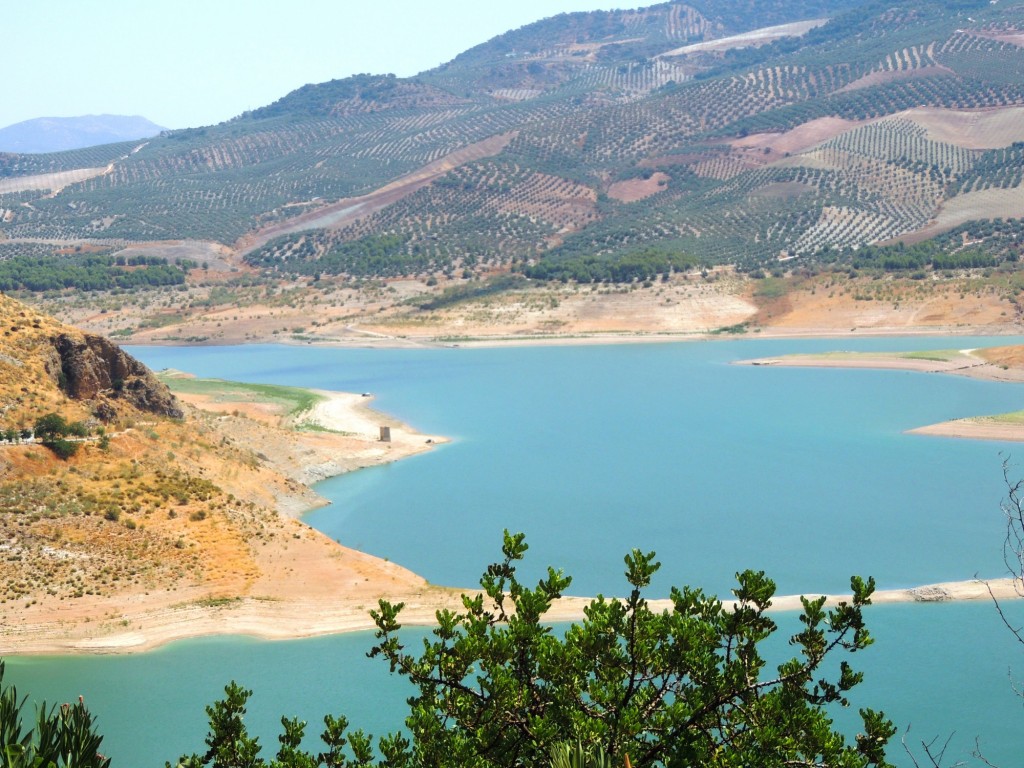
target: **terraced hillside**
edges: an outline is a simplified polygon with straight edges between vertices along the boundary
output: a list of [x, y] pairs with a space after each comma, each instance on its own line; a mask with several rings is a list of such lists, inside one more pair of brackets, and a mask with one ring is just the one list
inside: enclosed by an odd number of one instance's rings
[[1024, 3], [980, 0], [818, 0], [796, 6], [776, 0], [690, 0], [634, 10], [558, 15], [495, 38], [416, 78], [366, 75], [302, 87], [276, 102], [217, 126], [170, 132], [148, 142], [51, 155], [0, 157], [0, 239], [0, 254], [22, 253], [27, 244], [96, 239], [119, 247], [139, 241], [206, 240], [229, 246], [254, 269], [300, 276], [476, 275], [516, 268], [536, 276], [586, 279], [583, 262], [633, 260], [655, 248], [688, 262], [735, 263], [746, 269], [904, 238], [933, 236], [977, 220], [1024, 217], [1021, 167], [1024, 135]]

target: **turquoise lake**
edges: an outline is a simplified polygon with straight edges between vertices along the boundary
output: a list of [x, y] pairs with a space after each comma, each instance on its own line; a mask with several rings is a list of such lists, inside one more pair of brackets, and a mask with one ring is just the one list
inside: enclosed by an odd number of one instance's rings
[[[375, 408], [454, 441], [417, 457], [327, 481], [317, 489], [335, 503], [309, 514], [306, 521], [346, 544], [400, 562], [435, 583], [471, 587], [498, 552], [503, 528], [525, 531], [531, 547], [525, 570], [533, 575], [554, 564], [573, 576], [572, 594], [622, 593], [622, 556], [632, 547], [657, 551], [663, 566], [650, 594], [659, 597], [673, 584], [691, 583], [726, 596], [738, 569], [764, 569], [784, 593], [847, 590], [850, 574], [874, 575], [881, 589], [1002, 574], [1001, 462], [1015, 457], [1016, 444], [904, 435], [912, 427], [965, 416], [1020, 410], [1024, 387], [954, 377], [903, 372], [731, 366], [735, 359], [831, 349], [896, 350], [958, 348], [1021, 342], [1018, 338], [734, 340], [702, 343], [487, 349], [354, 350], [272, 346], [130, 349], [152, 368], [176, 367], [203, 376], [375, 393]], [[323, 712], [346, 713], [354, 723], [376, 732], [400, 725], [405, 685], [364, 655], [373, 638], [357, 635], [275, 643], [223, 638], [185, 642], [139, 656], [8, 659], [8, 676], [34, 697], [64, 701], [83, 693], [99, 718], [114, 765], [158, 766], [186, 751], [202, 751], [204, 708], [232, 677], [255, 690], [250, 723], [272, 745], [281, 713], [302, 715], [316, 735]], [[988, 604], [877, 606], [868, 616], [878, 643], [854, 661], [869, 672], [852, 705], [883, 708], [902, 729], [912, 723], [908, 743], [956, 732], [952, 748], [963, 756], [979, 737], [989, 760], [1006, 763], [1018, 753], [1021, 709], [1007, 676], [1009, 667], [1024, 667], [1024, 656]], [[896, 741], [889, 759], [910, 766]]]

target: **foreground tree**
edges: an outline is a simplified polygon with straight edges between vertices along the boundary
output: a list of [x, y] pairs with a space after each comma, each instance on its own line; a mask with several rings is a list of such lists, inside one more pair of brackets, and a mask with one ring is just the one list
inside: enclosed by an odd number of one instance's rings
[[[863, 678], [843, 659], [836, 665], [834, 657], [864, 649], [872, 642], [861, 615], [874, 588], [873, 580], [852, 579], [853, 599], [826, 611], [823, 599], [803, 599], [800, 631], [789, 639], [796, 654], [770, 671], [759, 648], [778, 628], [767, 614], [776, 586], [761, 573], [739, 573], [734, 604], [727, 605], [692, 588], [672, 589], [670, 610], [653, 612], [642, 593], [659, 567], [652, 554], [635, 550], [625, 558], [630, 594], [626, 600], [596, 598], [586, 610], [586, 618], [561, 635], [545, 623], [545, 616], [571, 580], [553, 569], [532, 589], [518, 581], [515, 565], [528, 549], [522, 534], [505, 535], [502, 562], [491, 565], [481, 579], [482, 594], [464, 597], [462, 612], [439, 611], [436, 629], [417, 655], [407, 651], [399, 636], [401, 606], [382, 601], [374, 615], [378, 642], [369, 655], [386, 658], [392, 670], [408, 677], [419, 692], [409, 700], [408, 735], [393, 734], [377, 742], [383, 765], [481, 768], [548, 765], [571, 744], [618, 765], [647, 766], [885, 766], [884, 749], [895, 729], [880, 713], [862, 708], [863, 730], [851, 744], [834, 728], [826, 705], [847, 706], [846, 693]], [[231, 684], [227, 699], [208, 709], [212, 724], [206, 755], [182, 759], [187, 765], [224, 767], [263, 764], [241, 721], [247, 692]], [[325, 718], [327, 751], [314, 755], [297, 749], [303, 724], [286, 720], [276, 766], [373, 765], [369, 738], [357, 731], [346, 737], [344, 719]]]

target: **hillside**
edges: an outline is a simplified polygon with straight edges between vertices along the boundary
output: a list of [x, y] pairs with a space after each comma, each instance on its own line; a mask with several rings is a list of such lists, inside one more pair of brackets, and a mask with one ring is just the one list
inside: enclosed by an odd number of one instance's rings
[[[0, 648], [74, 649], [141, 645], [200, 632], [250, 631], [273, 634], [275, 622], [291, 631], [312, 632], [326, 608], [365, 620], [360, 606], [386, 592], [414, 599], [427, 588], [422, 579], [398, 567], [342, 547], [290, 516], [322, 501], [303, 484], [367, 464], [384, 462], [427, 447], [415, 432], [387, 447], [360, 433], [339, 434], [327, 425], [302, 433], [273, 406], [273, 396], [258, 404], [239, 396], [197, 403], [194, 390], [184, 405], [149, 370], [107, 340], [64, 325], [0, 295], [0, 500], [0, 601], [5, 605]], [[65, 423], [61, 438], [45, 437], [44, 424]], [[297, 626], [280, 619], [280, 613], [300, 612]], [[370, 413], [371, 423], [395, 423]]]
[[165, 129], [140, 116], [100, 115], [90, 115], [77, 117], [47, 117], [28, 120], [0, 128], [0, 152], [13, 153], [52, 153], [80, 149], [94, 146], [149, 138], [157, 135]]
[[[111, 255], [175, 248], [175, 258], [209, 266], [200, 277], [239, 288], [257, 281], [318, 289], [369, 280], [475, 281], [514, 271], [536, 281], [641, 282], [675, 271], [733, 265], [746, 272], [865, 268], [904, 274], [1016, 264], [1024, 231], [1024, 3], [980, 0], [821, 0], [796, 6], [771, 0], [693, 1], [632, 10], [557, 15], [490, 40], [413, 79], [371, 74], [304, 86], [269, 105], [219, 125], [167, 133], [151, 140], [53, 154], [0, 156], [0, 258], [74, 260], [70, 246], [86, 244]], [[863, 246], [930, 243], [911, 257], [883, 248], [865, 260]]]

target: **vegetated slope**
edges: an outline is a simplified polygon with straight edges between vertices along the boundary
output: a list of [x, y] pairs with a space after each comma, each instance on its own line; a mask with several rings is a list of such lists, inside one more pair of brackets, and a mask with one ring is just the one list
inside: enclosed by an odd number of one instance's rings
[[165, 129], [140, 116], [100, 115], [90, 115], [78, 117], [45, 117], [20, 122], [0, 129], [0, 152], [19, 153], [51, 153], [148, 138], [155, 136]]
[[[268, 469], [264, 460], [220, 430], [218, 417], [185, 411], [164, 385], [142, 365], [107, 340], [61, 324], [5, 296], [0, 296], [0, 547], [0, 603], [6, 604], [0, 643], [10, 643], [37, 623], [98, 619], [141, 609], [248, 595], [268, 572], [268, 562], [288, 546], [304, 562], [337, 558], [337, 546], [295, 521], [279, 516], [274, 508], [279, 498], [303, 499], [304, 488]], [[111, 630], [93, 626], [93, 635]]]
[[[628, 11], [563, 14], [500, 36], [417, 78], [364, 75], [301, 88], [275, 103], [218, 126], [170, 133], [115, 161], [111, 171], [42, 196], [37, 189], [0, 195], [0, 232], [12, 238], [215, 239], [225, 243], [341, 200], [363, 195], [462, 148], [497, 135], [515, 135], [498, 156], [466, 163], [428, 185], [318, 231], [293, 231], [246, 255], [253, 266], [310, 275], [474, 274], [516, 265], [535, 277], [593, 278], [592, 262], [632, 259], [651, 250], [685, 253], [704, 262], [750, 266], [957, 226], [970, 220], [978, 206], [956, 198], [993, 188], [1008, 192], [998, 216], [1019, 218], [1021, 116], [1024, 105], [1024, 4], [939, 0], [790, 3], [748, 0], [714, 3], [701, 0]], [[0, 158], [0, 173], [24, 175], [64, 170], [70, 161], [58, 155], [28, 163], [23, 157]], [[756, 35], [715, 46], [693, 45], [758, 28], [826, 17], [829, 23], [799, 24], [800, 36]]]

